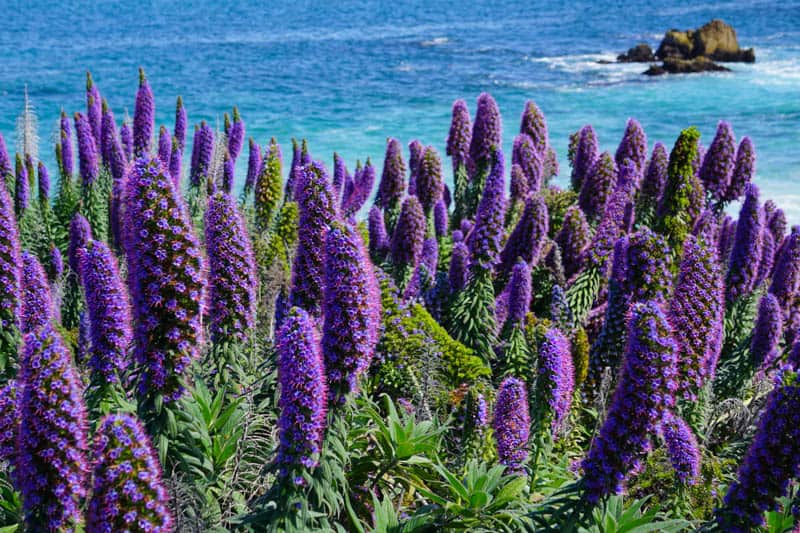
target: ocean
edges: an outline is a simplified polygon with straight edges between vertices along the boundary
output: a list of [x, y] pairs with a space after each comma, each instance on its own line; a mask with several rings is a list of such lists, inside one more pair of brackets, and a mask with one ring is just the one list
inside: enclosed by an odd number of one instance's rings
[[[40, 120], [41, 159], [54, 168], [52, 145], [61, 108], [70, 113], [85, 108], [85, 70], [89, 70], [118, 119], [133, 111], [138, 66], [144, 67], [156, 96], [157, 124], [172, 127], [176, 96], [182, 95], [192, 124], [204, 119], [215, 125], [236, 104], [246, 122], [247, 133], [264, 146], [273, 135], [281, 144], [288, 165], [291, 137], [307, 137], [313, 157], [331, 163], [334, 150], [343, 156], [352, 172], [356, 159], [372, 158], [380, 171], [386, 138], [393, 135], [405, 144], [414, 138], [438, 148], [443, 157], [452, 101], [464, 97], [473, 113], [477, 94], [487, 90], [497, 99], [503, 115], [506, 150], [510, 147], [525, 100], [534, 100], [544, 112], [561, 167], [558, 183], [567, 184], [569, 175], [566, 153], [569, 134], [589, 122], [596, 128], [602, 150], [615, 151], [628, 117], [639, 119], [651, 144], [662, 140], [669, 148], [682, 128], [696, 124], [707, 147], [720, 120], [730, 121], [737, 137], [750, 135], [758, 153], [756, 181], [764, 198], [774, 198], [795, 224], [800, 218], [800, 2], [680, 2], [669, 6], [638, 0], [605, 3], [587, 1], [454, 3], [441, 0], [383, 3], [339, 2], [218, 2], [210, 0], [176, 2], [50, 1], [0, 1], [4, 19], [0, 37], [0, 130], [13, 150], [15, 121], [22, 108], [25, 85]], [[667, 28], [696, 28], [712, 18], [721, 18], [736, 28], [741, 46], [756, 48], [756, 64], [728, 64], [734, 72], [650, 78], [640, 75], [647, 65], [599, 64], [643, 40], [655, 48]], [[240, 158], [236, 175], [241, 185], [246, 169], [246, 156]]]

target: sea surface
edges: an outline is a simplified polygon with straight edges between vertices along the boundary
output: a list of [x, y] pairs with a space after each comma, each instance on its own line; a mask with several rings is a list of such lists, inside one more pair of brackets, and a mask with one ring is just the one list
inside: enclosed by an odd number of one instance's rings
[[[758, 152], [757, 179], [764, 197], [772, 197], [786, 210], [792, 223], [800, 223], [800, 1], [696, 2], [599, 2], [580, 0], [541, 2], [456, 2], [444, 1], [364, 3], [347, 0], [324, 2], [112, 1], [0, 1], [0, 130], [13, 148], [15, 119], [22, 109], [25, 85], [39, 117], [42, 159], [54, 166], [52, 143], [60, 109], [72, 112], [85, 108], [84, 75], [88, 69], [119, 119], [133, 111], [138, 66], [144, 67], [156, 95], [157, 123], [172, 126], [176, 95], [183, 95], [191, 124], [204, 119], [220, 125], [222, 114], [237, 104], [247, 125], [247, 133], [263, 145], [274, 135], [281, 144], [288, 165], [291, 137], [307, 137], [313, 157], [330, 162], [335, 150], [345, 157], [352, 171], [356, 160], [371, 157], [380, 170], [386, 138], [393, 135], [405, 143], [416, 138], [443, 151], [453, 99], [465, 98], [473, 111], [479, 92], [491, 91], [503, 113], [506, 150], [510, 147], [525, 100], [534, 100], [544, 111], [561, 166], [560, 183], [568, 183], [567, 135], [590, 122], [597, 130], [602, 149], [615, 150], [628, 116], [640, 120], [651, 143], [661, 140], [670, 148], [682, 127], [697, 125], [707, 146], [720, 119], [730, 121], [738, 138], [749, 134]], [[646, 65], [601, 65], [597, 61], [611, 58], [642, 40], [655, 48], [667, 28], [696, 28], [712, 18], [721, 18], [736, 27], [741, 45], [756, 48], [756, 64], [729, 64], [734, 72], [651, 78], [640, 75]], [[240, 158], [236, 174], [241, 185], [247, 157]]]

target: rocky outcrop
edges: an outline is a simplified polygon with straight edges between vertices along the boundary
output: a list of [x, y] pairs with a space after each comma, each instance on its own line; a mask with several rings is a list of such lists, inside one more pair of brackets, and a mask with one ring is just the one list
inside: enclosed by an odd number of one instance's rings
[[700, 56], [692, 59], [683, 59], [676, 57], [669, 57], [665, 59], [661, 65], [651, 65], [643, 74], [651, 76], [666, 74], [694, 73], [703, 72], [730, 71], [730, 69], [716, 63], [704, 56]]
[[667, 31], [658, 48], [655, 55], [662, 60], [673, 58], [687, 60], [704, 57], [714, 61], [727, 62], [755, 62], [755, 53], [753, 48], [743, 49], [739, 46], [738, 39], [734, 28], [721, 20], [715, 19], [698, 29], [684, 31], [673, 29]]
[[656, 59], [651, 47], [645, 43], [641, 43], [631, 48], [627, 52], [618, 56], [616, 61], [625, 63], [640, 62], [654, 62]]

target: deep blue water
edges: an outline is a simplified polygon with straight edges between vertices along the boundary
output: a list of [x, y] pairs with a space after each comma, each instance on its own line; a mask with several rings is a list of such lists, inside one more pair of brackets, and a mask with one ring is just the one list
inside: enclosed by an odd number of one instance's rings
[[[378, 4], [341, 0], [337, 2], [251, 2], [234, 5], [208, 0], [187, 2], [12, 2], [0, 1], [4, 18], [0, 31], [0, 130], [12, 146], [14, 122], [21, 109], [25, 84], [39, 115], [42, 158], [53, 165], [51, 143], [59, 110], [75, 111], [84, 108], [84, 72], [89, 69], [119, 119], [132, 110], [139, 66], [144, 66], [156, 95], [158, 124], [172, 125], [175, 97], [183, 94], [191, 124], [205, 118], [215, 125], [233, 105], [238, 105], [247, 124], [247, 132], [262, 144], [275, 135], [288, 155], [291, 136], [307, 137], [314, 157], [330, 161], [333, 150], [343, 154], [352, 170], [356, 159], [370, 156], [380, 164], [387, 135], [406, 143], [415, 137], [444, 151], [452, 100], [465, 97], [472, 107], [480, 91], [490, 91], [497, 99], [504, 117], [506, 143], [510, 145], [525, 100], [532, 99], [543, 109], [562, 168], [560, 181], [567, 181], [566, 145], [569, 133], [588, 123], [595, 125], [603, 149], [615, 150], [628, 116], [638, 118], [651, 141], [661, 140], [670, 146], [683, 126], [698, 125], [707, 146], [720, 119], [731, 121], [737, 136], [750, 135], [758, 152], [758, 179], [765, 196], [776, 198], [796, 224], [800, 217], [800, 1], [681, 2], [678, 7], [635, 0], [612, 2], [578, 1], [483, 3], [470, 6], [442, 0]], [[696, 27], [716, 16], [735, 26], [741, 45], [756, 47], [756, 65], [732, 64], [733, 73], [651, 78], [641, 76], [642, 65], [598, 65], [597, 59], [608, 59], [643, 39], [655, 47], [665, 29]], [[247, 158], [240, 158], [238, 174], [244, 175]]]

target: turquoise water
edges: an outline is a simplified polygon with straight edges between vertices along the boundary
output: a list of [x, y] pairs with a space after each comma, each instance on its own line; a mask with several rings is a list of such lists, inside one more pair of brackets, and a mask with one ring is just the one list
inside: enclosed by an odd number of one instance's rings
[[[628, 116], [640, 120], [651, 143], [660, 140], [670, 146], [682, 127], [697, 124], [707, 146], [720, 119], [731, 121], [737, 136], [750, 135], [758, 152], [758, 178], [764, 195], [775, 198], [796, 224], [800, 218], [800, 2], [681, 2], [677, 7], [632, 0], [604, 7], [588, 1], [481, 3], [469, 7], [440, 0], [408, 3], [306, 2], [270, 6], [260, 1], [227, 6], [210, 0], [177, 3], [157, 2], [13, 2], [5, 1], [0, 43], [0, 131], [12, 145], [15, 117], [20, 113], [25, 84], [39, 115], [43, 159], [53, 165], [51, 143], [60, 107], [70, 112], [84, 108], [84, 71], [89, 69], [119, 119], [133, 109], [137, 66], [144, 66], [156, 95], [158, 124], [172, 125], [175, 96], [183, 95], [191, 123], [204, 119], [217, 124], [223, 113], [238, 104], [248, 130], [262, 145], [275, 135], [288, 155], [291, 136], [307, 137], [314, 157], [330, 161], [333, 150], [342, 154], [352, 169], [357, 158], [381, 161], [387, 135], [406, 143], [415, 137], [444, 151], [452, 100], [463, 96], [472, 107], [480, 91], [490, 91], [500, 104], [509, 148], [525, 100], [532, 99], [543, 109], [561, 165], [561, 183], [567, 180], [566, 146], [569, 133], [588, 123], [595, 125], [603, 149], [615, 150]], [[596, 60], [609, 59], [642, 39], [655, 46], [667, 27], [695, 28], [715, 16], [736, 26], [741, 45], [756, 47], [756, 65], [732, 64], [733, 73], [650, 78], [640, 75], [643, 65], [598, 65]], [[247, 164], [244, 157], [237, 171], [242, 179]]]

